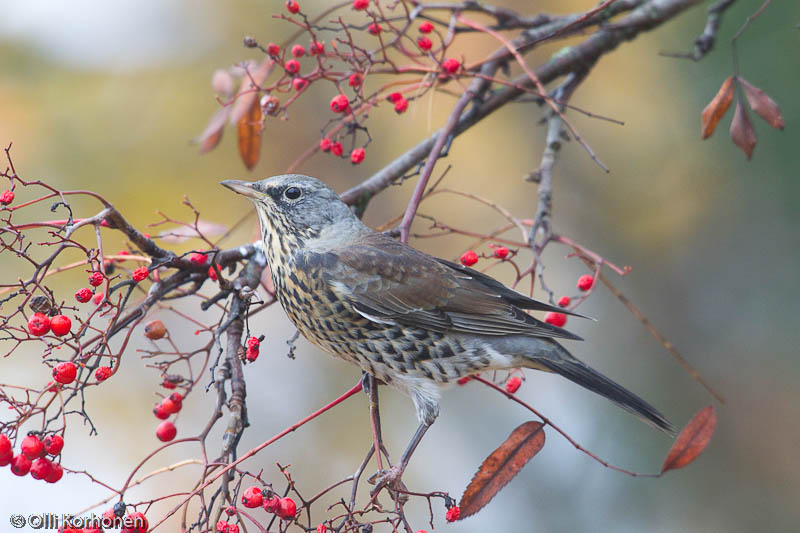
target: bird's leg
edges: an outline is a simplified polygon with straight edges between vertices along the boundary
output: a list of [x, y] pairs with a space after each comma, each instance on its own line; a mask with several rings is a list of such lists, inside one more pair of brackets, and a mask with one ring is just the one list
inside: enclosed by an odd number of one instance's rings
[[382, 440], [381, 427], [379, 411], [378, 388], [378, 384], [374, 377], [364, 371], [362, 378], [362, 385], [369, 398], [369, 408], [374, 450], [379, 470], [383, 470], [382, 456], [381, 458]]
[[380, 470], [367, 481], [377, 484], [370, 492], [373, 496], [379, 492], [384, 486], [395, 486], [400, 485], [403, 489], [401, 478], [409, 462], [412, 455], [422, 439], [424, 435], [430, 427], [432, 423], [422, 422], [418, 427], [408, 446], [403, 453], [399, 464], [392, 466], [387, 470]]

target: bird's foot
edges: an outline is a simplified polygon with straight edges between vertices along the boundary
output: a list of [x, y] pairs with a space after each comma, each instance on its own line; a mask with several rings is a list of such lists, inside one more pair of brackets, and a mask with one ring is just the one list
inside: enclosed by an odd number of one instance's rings
[[396, 493], [398, 498], [407, 500], [408, 496], [404, 493], [408, 490], [401, 478], [405, 468], [399, 465], [395, 465], [383, 470], [381, 470], [372, 475], [367, 481], [375, 486], [370, 492], [370, 496], [374, 496], [378, 493], [385, 487], [391, 490], [400, 491]]

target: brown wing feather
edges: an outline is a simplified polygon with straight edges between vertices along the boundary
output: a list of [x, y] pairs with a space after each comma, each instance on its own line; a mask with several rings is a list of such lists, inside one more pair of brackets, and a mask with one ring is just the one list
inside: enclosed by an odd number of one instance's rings
[[336, 261], [330, 261], [323, 274], [331, 288], [363, 315], [375, 321], [394, 322], [444, 333], [448, 331], [488, 335], [524, 334], [534, 336], [579, 339], [576, 335], [536, 319], [524, 312], [521, 308], [563, 311], [526, 297], [504, 286], [492, 278], [468, 269], [462, 269], [414, 249], [386, 236], [376, 233], [336, 254]]

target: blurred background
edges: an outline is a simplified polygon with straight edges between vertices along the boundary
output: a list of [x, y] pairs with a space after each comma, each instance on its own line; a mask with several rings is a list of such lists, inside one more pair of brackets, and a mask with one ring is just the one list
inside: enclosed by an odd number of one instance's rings
[[[788, 127], [779, 133], [751, 114], [760, 141], [750, 163], [727, 136], [730, 112], [711, 139], [700, 142], [700, 112], [732, 70], [729, 39], [759, 3], [741, 1], [725, 15], [717, 48], [700, 63], [660, 57], [659, 50], [687, 51], [705, 23], [705, 8], [697, 8], [603, 57], [575, 95], [572, 104], [626, 122], [622, 127], [569, 112], [572, 121], [612, 173], [606, 175], [575, 142], [565, 144], [555, 170], [555, 229], [619, 264], [634, 267], [625, 278], [608, 275], [723, 395], [716, 438], [694, 465], [659, 479], [634, 479], [603, 468], [549, 430], [546, 448], [480, 514], [457, 524], [444, 524], [444, 507], [435, 508], [435, 529], [466, 531], [796, 531], [800, 516], [799, 426], [800, 258], [798, 155], [800, 7], [794, 2], [774, 2], [740, 39], [741, 74], [779, 102]], [[280, 173], [307, 147], [319, 140], [331, 87], [313, 87], [291, 108], [289, 120], [269, 119], [259, 165], [250, 173], [241, 164], [231, 128], [215, 151], [201, 157], [191, 143], [218, 107], [209, 84], [213, 70], [261, 56], [240, 44], [244, 35], [280, 43], [292, 28], [271, 16], [282, 11], [284, 2], [141, 0], [51, 2], [35, 0], [5, 4], [0, 29], [0, 145], [12, 143], [16, 169], [24, 179], [40, 178], [60, 188], [93, 189], [109, 199], [139, 228], [158, 220], [157, 210], [188, 220], [191, 215], [181, 203], [186, 194], [207, 220], [231, 226], [250, 205], [219, 187], [221, 178], [256, 179]], [[680, 427], [712, 400], [604, 287], [600, 287], [580, 310], [598, 322], [571, 320], [567, 326], [587, 340], [569, 345], [574, 354], [652, 402]], [[326, 356], [302, 339], [292, 361], [284, 342], [294, 331], [277, 305], [251, 322], [254, 331], [267, 335], [259, 361], [246, 367], [250, 422], [239, 450], [246, 451], [350, 387], [361, 373]], [[414, 491], [446, 490], [458, 499], [480, 463], [529, 413], [474, 382], [444, 394], [440, 417], [420, 447], [404, 479]], [[93, 387], [86, 398], [100, 435], [92, 438], [76, 418], [69, 428], [62, 462], [73, 469], [86, 469], [118, 488], [130, 471], [157, 444], [152, 410], [159, 375], [139, 362], [133, 347], [113, 387]], [[539, 164], [544, 137], [540, 109], [529, 104], [510, 105], [457, 139], [445, 164], [453, 165], [444, 185], [489, 197], [524, 219], [535, 212], [536, 188], [520, 178]], [[571, 436], [604, 459], [635, 471], [658, 471], [671, 441], [607, 402], [559, 378], [530, 371], [518, 394], [566, 429]], [[280, 484], [275, 462], [290, 464], [299, 488], [310, 493], [353, 472], [371, 443], [366, 402], [360, 395], [256, 456], [246, 467]], [[369, 125], [374, 140], [362, 165], [317, 154], [300, 169], [343, 191], [365, 178], [443, 124], [454, 99], [437, 93], [416, 102], [400, 117], [386, 104], [373, 111]], [[16, 476], [0, 470], [0, 522], [13, 513], [74, 512], [111, 494], [82, 475], [68, 475], [55, 486]], [[417, 424], [409, 399], [382, 388], [383, 426], [390, 452], [398, 457]], [[439, 197], [420, 209], [452, 225], [491, 229], [503, 220], [466, 200]], [[559, 294], [573, 294], [584, 265], [552, 245], [546, 256], [546, 281]], [[136, 488], [128, 500], [139, 501], [190, 488], [199, 472], [187, 467]], [[364, 220], [375, 226], [402, 212], [414, 183], [392, 188], [371, 204]], [[197, 390], [178, 418], [179, 436], [195, 435], [206, 422], [214, 398]], [[41, 383], [40, 369], [20, 351], [0, 363], [2, 381]], [[415, 240], [419, 249], [454, 259], [470, 241], [455, 238]], [[145, 472], [199, 454], [197, 447], [173, 447], [147, 464]], [[593, 2], [550, 0], [536, 3], [543, 13], [589, 10]], [[458, 51], [476, 60], [497, 46], [484, 38], [464, 38]], [[198, 344], [193, 327], [164, 314], [174, 338], [188, 347]], [[429, 529], [425, 501], [408, 506], [415, 527]], [[83, 282], [77, 273], [51, 285], [68, 296]], [[252, 238], [253, 219], [222, 245], [228, 248]], [[530, 64], [540, 64], [564, 42], [528, 55]], [[505, 282], [513, 280], [510, 266], [490, 271]], [[2, 257], [3, 276], [22, 276]], [[527, 14], [529, 2], [504, 2]], [[75, 216], [93, 215], [99, 208], [89, 204]], [[427, 230], [427, 222], [417, 219], [415, 230]]]

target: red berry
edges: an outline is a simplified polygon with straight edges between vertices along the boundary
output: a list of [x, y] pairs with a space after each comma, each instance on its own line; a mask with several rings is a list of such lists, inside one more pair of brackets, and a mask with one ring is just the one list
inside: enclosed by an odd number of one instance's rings
[[32, 462], [30, 469], [30, 473], [33, 478], [38, 480], [41, 479], [45, 479], [50, 473], [53, 467], [52, 463], [48, 459], [44, 458], [38, 458]]
[[548, 312], [545, 316], [545, 322], [549, 323], [557, 327], [562, 327], [566, 324], [567, 318], [566, 314], [555, 312]]
[[330, 150], [333, 144], [333, 143], [330, 138], [324, 137], [326, 138], [321, 139], [319, 146], [322, 152], [326, 152]]
[[[121, 250], [115, 255], [120, 256], [126, 256], [130, 255], [130, 252], [127, 250]], [[123, 259], [116, 259], [117, 262], [123, 262], [125, 261], [124, 257]]]
[[301, 45], [297, 44], [291, 48], [291, 53], [293, 57], [298, 58], [304, 56], [306, 52], [305, 48]]
[[395, 102], [394, 109], [396, 113], [401, 114], [405, 112], [408, 108], [409, 103], [407, 99], [403, 98], [401, 98]]
[[75, 380], [77, 373], [77, 368], [75, 364], [71, 362], [61, 362], [53, 369], [52, 374], [55, 381], [62, 384], [67, 384], [71, 383]]
[[14, 201], [15, 196], [15, 194], [13, 191], [9, 190], [5, 190], [1, 195], [0, 193], [0, 204], [5, 205], [7, 205]]
[[306, 79], [299, 77], [298, 77], [292, 80], [292, 82], [293, 88], [298, 92], [302, 91], [303, 90], [307, 87], [309, 83]]
[[461, 255], [460, 260], [462, 264], [469, 267], [475, 264], [478, 260], [478, 255], [472, 250], [470, 250]]
[[364, 161], [365, 155], [365, 150], [362, 148], [357, 148], [352, 151], [350, 155], [350, 159], [351, 163], [355, 165], [359, 164]]
[[20, 448], [23, 455], [32, 460], [44, 455], [45, 451], [44, 445], [38, 437], [34, 435], [27, 435], [22, 441]]
[[155, 416], [159, 419], [163, 420], [168, 418], [171, 413], [166, 410], [163, 403], [159, 403], [153, 408], [153, 412]]
[[53, 333], [58, 336], [63, 336], [69, 333], [71, 326], [71, 320], [67, 316], [63, 315], [57, 315], [50, 319], [50, 326]]
[[213, 266], [210, 266], [208, 270], [208, 277], [213, 281], [217, 281], [218, 277], [216, 271]]
[[447, 510], [446, 515], [446, 520], [449, 522], [453, 522], [459, 519], [460, 515], [460, 509], [456, 504]]
[[99, 383], [106, 380], [111, 376], [111, 368], [107, 366], [102, 366], [97, 368], [95, 372], [95, 377]]
[[13, 458], [13, 452], [11, 452], [6, 455], [0, 455], [0, 467], [6, 466], [12, 462]]
[[316, 55], [324, 53], [325, 47], [324, 42], [312, 41], [309, 47], [309, 53], [312, 55]]
[[192, 253], [189, 258], [191, 262], [197, 265], [204, 265], [208, 259], [208, 255], [204, 253]]
[[99, 272], [92, 272], [89, 277], [88, 281], [91, 286], [96, 287], [102, 284], [105, 278], [103, 274]]
[[252, 348], [248, 347], [246, 350], [245, 356], [248, 362], [253, 362], [257, 359], [259, 355], [259, 351], [258, 347]]
[[256, 486], [252, 486], [247, 488], [244, 492], [242, 496], [242, 503], [245, 507], [250, 508], [255, 508], [261, 506], [263, 502], [263, 496], [261, 488]]
[[173, 399], [169, 398], [164, 398], [160, 404], [160, 407], [168, 414], [173, 414], [179, 412], [182, 406], [182, 403], [176, 402], [172, 400]]
[[259, 348], [258, 347], [260, 346], [260, 342], [258, 338], [253, 336], [252, 336], [247, 339], [247, 340], [246, 344], [248, 348], [253, 347]]
[[225, 513], [229, 516], [233, 516], [236, 514], [236, 510], [235, 507], [231, 506], [229, 506], [225, 509]]
[[179, 376], [167, 376], [162, 380], [161, 386], [167, 389], [175, 389], [180, 378]]
[[347, 97], [342, 94], [338, 94], [331, 99], [330, 103], [330, 107], [331, 111], [338, 113], [346, 113], [349, 109], [349, 101]]
[[156, 430], [156, 434], [157, 438], [163, 442], [168, 442], [174, 439], [177, 433], [177, 430], [173, 422], [166, 420], [159, 424]]
[[394, 93], [390, 93], [387, 97], [387, 100], [390, 102], [395, 103], [403, 98], [402, 94], [399, 92], [392, 92]]
[[263, 503], [263, 507], [266, 512], [271, 513], [276, 513], [280, 506], [280, 498], [274, 495], [270, 498], [264, 499]]
[[92, 291], [87, 288], [83, 288], [75, 292], [75, 297], [78, 302], [82, 303], [86, 303], [91, 299], [92, 295]]
[[509, 252], [508, 248], [507, 248], [503, 246], [499, 246], [494, 249], [493, 253], [494, 257], [498, 258], [499, 259], [504, 259], [508, 256]]
[[20, 454], [12, 458], [11, 465], [11, 470], [15, 475], [20, 476], [25, 476], [29, 472], [32, 465], [32, 461], [23, 454]]
[[221, 520], [217, 522], [216, 527], [215, 529], [216, 533], [229, 533], [229, 524], [227, 521]]
[[375, 23], [371, 23], [367, 28], [369, 33], [373, 35], [377, 35], [381, 33], [382, 32], [382, 28], [379, 24]]
[[49, 435], [44, 439], [43, 443], [45, 451], [47, 454], [55, 456], [59, 454], [62, 450], [64, 445], [64, 439], [59, 435]]
[[172, 392], [174, 393], [170, 394], [169, 399], [178, 404], [179, 408], [182, 406], [183, 396], [181, 393], [177, 392]]
[[293, 59], [285, 62], [284, 66], [286, 71], [290, 74], [295, 74], [300, 71], [300, 66], [299, 62]]
[[279, 46], [274, 43], [269, 43], [266, 48], [267, 49], [267, 53], [271, 56], [277, 56], [279, 55], [281, 50]]
[[10, 439], [5, 435], [0, 435], [0, 458], [8, 456], [13, 455], [12, 446]]
[[434, 27], [432, 23], [428, 21], [425, 21], [420, 24], [419, 29], [420, 33], [426, 34], [429, 33], [433, 31]]
[[427, 51], [431, 49], [433, 44], [431, 40], [429, 38], [424, 36], [420, 36], [417, 40], [417, 43], [420, 49], [424, 50], [422, 51]]
[[460, 67], [460, 63], [458, 60], [451, 58], [445, 60], [442, 64], [442, 69], [446, 72], [450, 74], [454, 74], [458, 71]]
[[103, 292], [98, 292], [93, 296], [92, 300], [95, 305], [99, 305], [104, 302], [105, 297], [105, 293]]
[[517, 376], [512, 376], [506, 383], [506, 391], [512, 394], [516, 392], [520, 387], [523, 381]]
[[319, 524], [316, 529], [316, 533], [327, 533], [327, 528], [325, 524]]
[[363, 10], [367, 8], [369, 4], [369, 0], [353, 0], [352, 7], [356, 10]]
[[567, 296], [563, 296], [559, 299], [558, 303], [558, 307], [565, 307], [569, 306], [571, 302], [571, 298]]
[[349, 76], [348, 82], [349, 86], [353, 87], [357, 87], [361, 86], [363, 82], [363, 78], [361, 74], [356, 73]]
[[276, 513], [280, 518], [287, 520], [293, 519], [295, 517], [297, 509], [296, 504], [290, 497], [285, 497], [280, 499], [279, 507]]
[[240, 531], [239, 526], [235, 524], [230, 524], [229, 526], [228, 533], [239, 533]]
[[51, 326], [50, 319], [45, 315], [41, 313], [34, 313], [28, 321], [28, 329], [31, 334], [37, 336], [42, 336], [49, 332]]
[[121, 529], [120, 533], [147, 533], [149, 528], [149, 524], [143, 513], [139, 512], [133, 512], [123, 519], [123, 524], [126, 526]]
[[343, 152], [343, 148], [340, 142], [336, 141], [331, 147], [331, 153], [336, 156], [338, 157], [342, 156]]
[[132, 279], [137, 283], [145, 279], [149, 276], [149, 269], [145, 265], [141, 267], [137, 268], [133, 271], [132, 275]]
[[590, 275], [583, 275], [579, 277], [577, 283], [577, 287], [582, 291], [587, 291], [592, 288], [594, 282], [594, 278]]
[[63, 469], [61, 465], [57, 463], [51, 463], [51, 469], [49, 473], [45, 478], [45, 481], [49, 483], [55, 483], [61, 479], [63, 475]]
[[297, 1], [293, 0], [288, 0], [286, 3], [286, 7], [289, 12], [293, 14], [299, 13], [300, 7]]

